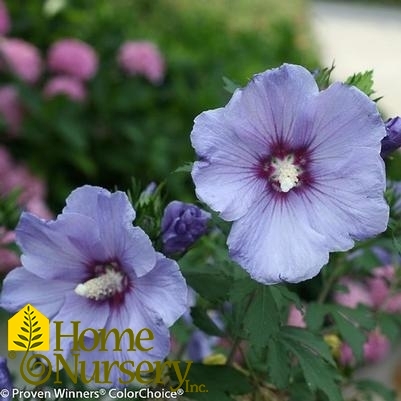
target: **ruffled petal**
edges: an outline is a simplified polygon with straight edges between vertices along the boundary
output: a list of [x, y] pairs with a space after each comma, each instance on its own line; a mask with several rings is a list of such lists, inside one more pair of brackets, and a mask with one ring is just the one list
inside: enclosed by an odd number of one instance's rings
[[0, 298], [0, 306], [10, 312], [16, 312], [29, 303], [39, 310], [50, 319], [59, 311], [64, 302], [65, 297], [67, 293], [73, 291], [75, 284], [67, 281], [53, 280], [45, 280], [33, 274], [22, 267], [14, 269], [8, 274], [3, 282], [3, 286]]
[[325, 244], [325, 238], [311, 227], [305, 214], [297, 208], [298, 196], [295, 192], [291, 192], [285, 201], [278, 200], [271, 196], [262, 198], [246, 216], [234, 222], [227, 241], [232, 259], [241, 265], [256, 280], [265, 284], [274, 284], [280, 282], [299, 282], [315, 276], [328, 261], [328, 250]]
[[[259, 155], [249, 148], [249, 144], [244, 142], [231, 130], [224, 125], [222, 108], [203, 113], [196, 118], [194, 128], [191, 134], [192, 144], [202, 160], [195, 162], [192, 172], [192, 176], [196, 186], [196, 192], [199, 198], [207, 203], [215, 210], [221, 212], [221, 217], [227, 220], [237, 219], [247, 212], [254, 199], [260, 184], [254, 177]], [[242, 202], [237, 202], [237, 192], [243, 193]]]
[[317, 183], [307, 191], [304, 191], [303, 213], [307, 215], [311, 226], [327, 238], [327, 245], [330, 250], [346, 250], [353, 246], [355, 240], [361, 240], [378, 234], [386, 230], [389, 216], [389, 208], [383, 196], [385, 182], [383, 162], [377, 151], [367, 148], [356, 150], [349, 151], [350, 156], [342, 163], [338, 163], [330, 172], [330, 167], [323, 169]]
[[154, 269], [146, 275], [137, 280], [134, 284], [133, 296], [137, 297], [138, 301], [148, 310], [157, 312], [165, 324], [169, 327], [186, 311], [188, 298], [187, 291], [187, 286], [185, 281], [176, 262], [163, 256], [162, 254], [158, 253], [157, 263]]
[[263, 73], [255, 75], [251, 81], [245, 88], [237, 90], [226, 107], [225, 123], [233, 129], [242, 140], [252, 146], [256, 146], [263, 152], [267, 153], [272, 143], [280, 143], [287, 142], [297, 133], [294, 129], [294, 125], [311, 99], [319, 93], [317, 84], [312, 74], [305, 68], [297, 65], [283, 64], [281, 67], [269, 70]]
[[309, 107], [310, 113], [309, 118], [311, 123], [308, 141], [308, 147], [312, 152], [314, 161], [324, 163], [329, 159], [341, 159], [353, 148], [369, 147], [380, 153], [381, 147], [381, 139], [386, 136], [385, 125], [378, 112], [376, 104], [357, 88], [340, 83], [336, 83], [320, 93], [312, 101]]
[[102, 260], [113, 260], [117, 259], [126, 269], [134, 268], [136, 275], [140, 276], [146, 273], [153, 268], [156, 260], [156, 256], [150, 240], [146, 234], [140, 228], [132, 226], [132, 222], [135, 217], [135, 212], [130, 203], [126, 194], [120, 191], [113, 193], [99, 187], [94, 187], [86, 185], [73, 191], [66, 201], [67, 205], [63, 210], [63, 214], [79, 213], [88, 216], [96, 222], [99, 232], [100, 240], [105, 249], [106, 256]]
[[87, 279], [87, 272], [85, 266], [96, 260], [105, 258], [105, 250], [100, 242], [98, 229], [95, 221], [85, 216], [73, 213], [58, 216], [57, 221], [46, 221], [28, 213], [23, 213], [16, 229], [17, 241], [23, 252], [21, 259], [24, 267], [36, 275], [46, 279], [58, 279], [77, 282]]

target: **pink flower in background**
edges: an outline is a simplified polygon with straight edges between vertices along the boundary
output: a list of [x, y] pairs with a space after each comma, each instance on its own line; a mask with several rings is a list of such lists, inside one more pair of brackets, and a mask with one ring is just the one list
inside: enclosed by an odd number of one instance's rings
[[343, 366], [352, 366], [355, 364], [355, 360], [352, 349], [351, 348], [347, 343], [343, 342], [340, 347], [339, 358], [339, 363]]
[[7, 231], [4, 227], [0, 227], [0, 273], [6, 272], [20, 265], [20, 260], [18, 255], [12, 250], [7, 248], [8, 244], [9, 245], [15, 242], [15, 234], [11, 231]]
[[[391, 345], [389, 339], [381, 333], [379, 329], [375, 329], [368, 334], [366, 341], [363, 346], [363, 353], [364, 361], [368, 363], [375, 363], [380, 361], [384, 359], [388, 354], [390, 350]], [[340, 347], [339, 362], [342, 366], [351, 366], [355, 365], [355, 360], [353, 352], [351, 347], [346, 343], [342, 343]]]
[[14, 136], [20, 132], [21, 125], [23, 118], [23, 107], [17, 91], [12, 85], [7, 85], [0, 88], [0, 114], [1, 118], [5, 121], [7, 128], [8, 133]]
[[163, 57], [159, 50], [152, 42], [144, 41], [127, 41], [120, 47], [117, 58], [119, 64], [122, 70], [126, 72], [129, 75], [140, 75], [145, 76], [148, 80], [154, 84], [158, 84], [163, 80], [165, 72], [165, 62]]
[[347, 307], [354, 308], [360, 304], [365, 305], [369, 307], [373, 306], [373, 304], [370, 293], [368, 289], [364, 283], [355, 280], [348, 277], [344, 277], [339, 280], [339, 284], [344, 287], [345, 287], [345, 291], [342, 289], [337, 290], [334, 294], [334, 300], [339, 304]]
[[39, 79], [42, 69], [42, 62], [39, 50], [33, 45], [21, 39], [13, 38], [2, 38], [0, 41], [0, 57], [1, 55], [0, 66], [1, 71], [8, 70], [24, 81], [31, 84], [35, 83]]
[[48, 98], [52, 98], [58, 95], [64, 95], [73, 101], [81, 102], [85, 100], [86, 96], [86, 90], [84, 85], [81, 81], [74, 77], [66, 76], [57, 76], [50, 79], [46, 84], [43, 90], [44, 96]]
[[48, 66], [51, 71], [72, 76], [82, 80], [90, 80], [96, 73], [98, 65], [98, 58], [94, 49], [88, 44], [82, 41], [75, 39], [63, 39], [53, 43], [49, 50], [47, 60]]
[[11, 25], [9, 14], [7, 8], [5, 4], [2, 0], [0, 0], [0, 35], [3, 35], [7, 34], [10, 29]]
[[47, 207], [44, 200], [46, 195], [46, 189], [44, 183], [40, 179], [35, 176], [24, 166], [15, 162], [4, 147], [0, 147], [0, 196], [5, 196], [11, 193], [13, 190], [18, 189], [21, 191], [18, 201], [22, 208], [42, 218], [47, 219], [51, 218], [52, 214]]
[[374, 363], [380, 361], [385, 358], [388, 354], [390, 350], [390, 343], [387, 337], [382, 334], [379, 330], [375, 330], [370, 332], [366, 341], [363, 347], [364, 353], [364, 358], [366, 362]]
[[292, 303], [289, 310], [289, 314], [287, 320], [287, 325], [296, 327], [305, 328], [306, 324], [304, 318], [304, 314], [293, 304]]
[[[19, 206], [23, 209], [35, 214], [39, 217], [46, 219], [50, 219], [52, 215], [46, 205], [44, 200], [46, 193], [45, 185], [42, 181], [30, 173], [28, 169], [24, 166], [16, 163], [12, 158], [6, 148], [0, 146], [0, 197], [9, 195], [12, 191], [17, 189], [21, 191], [18, 200]], [[20, 265], [19, 257], [9, 246], [15, 242], [15, 237], [14, 232], [8, 230], [4, 227], [0, 226], [0, 272], [5, 272]]]

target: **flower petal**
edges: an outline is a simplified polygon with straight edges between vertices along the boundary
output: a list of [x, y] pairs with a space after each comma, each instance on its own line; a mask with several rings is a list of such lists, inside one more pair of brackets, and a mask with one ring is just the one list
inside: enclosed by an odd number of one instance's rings
[[[54, 369], [56, 368], [56, 358], [53, 351], [57, 346], [57, 340], [62, 351], [56, 351], [61, 354], [66, 358], [70, 353], [73, 342], [72, 333], [73, 335], [73, 326], [71, 322], [79, 322], [78, 330], [80, 334], [84, 329], [92, 329], [96, 331], [105, 327], [110, 312], [110, 308], [108, 302], [98, 302], [79, 296], [72, 291], [65, 294], [65, 302], [59, 310], [57, 314], [52, 319], [50, 326], [50, 352], [45, 354], [50, 360]], [[67, 336], [61, 337], [56, 335], [56, 327], [55, 322], [61, 322], [60, 333]], [[91, 333], [87, 331], [86, 336], [91, 337]]]
[[[135, 217], [135, 212], [130, 203], [126, 194], [120, 191], [112, 193], [102, 188], [90, 186], [86, 185], [73, 191], [66, 201], [67, 205], [63, 210], [63, 214], [78, 213], [91, 217], [97, 224], [102, 245], [105, 247], [106, 253], [105, 259], [113, 260], [118, 259], [121, 264], [127, 268], [131, 268], [135, 265], [135, 272], [137, 276], [141, 276], [153, 268], [156, 258], [155, 252], [149, 238], [140, 228], [132, 226], [132, 222]], [[135, 248], [131, 245], [135, 243]]]
[[357, 148], [368, 147], [374, 149], [380, 153], [381, 147], [381, 139], [386, 136], [386, 131], [385, 126], [378, 112], [376, 104], [357, 88], [340, 83], [334, 83], [327, 89], [319, 93], [311, 102], [310, 109], [313, 113], [308, 117], [310, 118], [309, 147], [313, 153], [313, 157], [316, 161], [322, 159], [323, 163], [329, 158], [340, 158], [344, 157], [344, 152], [355, 147]]
[[232, 228], [227, 241], [232, 259], [241, 265], [256, 280], [265, 284], [272, 284], [280, 282], [299, 282], [315, 276], [328, 261], [328, 251], [324, 243], [325, 238], [311, 227], [307, 220], [307, 216], [297, 208], [298, 196], [294, 191], [288, 195], [292, 201], [284, 201], [276, 200], [271, 196], [262, 198], [247, 215], [233, 223]]
[[283, 64], [282, 66], [254, 76], [250, 83], [244, 88], [236, 91], [226, 107], [225, 121], [237, 134], [245, 142], [250, 143], [254, 146], [268, 150], [272, 142], [279, 143], [287, 142], [294, 133], [294, 126], [299, 115], [303, 112], [309, 100], [318, 94], [318, 87], [312, 74], [305, 68], [297, 65]]
[[12, 312], [16, 312], [29, 303], [39, 310], [50, 319], [56, 314], [64, 302], [66, 293], [75, 289], [75, 284], [67, 281], [53, 280], [45, 280], [35, 275], [28, 271], [23, 267], [18, 267], [9, 272], [4, 281], [0, 299], [0, 307]]
[[73, 213], [58, 216], [57, 221], [45, 221], [27, 213], [23, 213], [16, 229], [17, 241], [23, 252], [21, 259], [25, 268], [35, 274], [45, 279], [62, 279], [68, 281], [78, 282], [87, 279], [87, 272], [84, 266], [95, 260], [105, 258], [105, 249], [99, 241], [99, 233], [95, 221], [85, 216]]
[[186, 311], [188, 298], [187, 291], [187, 285], [180, 271], [178, 264], [173, 260], [164, 257], [161, 253], [157, 253], [157, 262], [155, 268], [146, 275], [136, 280], [134, 287], [133, 294], [143, 306], [142, 308], [156, 312], [162, 319], [165, 325], [170, 326]]

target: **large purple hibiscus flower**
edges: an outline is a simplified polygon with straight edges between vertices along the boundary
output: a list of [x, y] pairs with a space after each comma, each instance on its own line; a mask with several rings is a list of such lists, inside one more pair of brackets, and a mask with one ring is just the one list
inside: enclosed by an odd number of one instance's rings
[[327, 262], [330, 251], [342, 251], [352, 248], [355, 239], [363, 239], [385, 231], [388, 219], [388, 208], [383, 197], [385, 186], [384, 164], [380, 156], [381, 140], [387, 133], [373, 101], [356, 88], [337, 83], [320, 92], [312, 75], [302, 67], [294, 65], [284, 65], [255, 76], [245, 88], [236, 90], [230, 102], [223, 108], [204, 112], [196, 118], [191, 138], [199, 159], [194, 165], [192, 173], [198, 197], [221, 215], [223, 219], [234, 222], [227, 242], [232, 258], [248, 271], [255, 280], [267, 284], [284, 281], [297, 282], [314, 277]]
[[[71, 321], [80, 321], [79, 332], [89, 328], [96, 330], [104, 328], [108, 331], [114, 328], [122, 332], [129, 327], [136, 335], [141, 329], [148, 328], [153, 332], [154, 340], [146, 344], [154, 348], [148, 352], [128, 351], [129, 335], [122, 336], [121, 352], [113, 352], [113, 346], [107, 347], [109, 352], [81, 352], [80, 357], [88, 362], [90, 374], [93, 360], [131, 360], [137, 365], [142, 360], [152, 361], [163, 360], [168, 354], [170, 345], [168, 328], [186, 311], [187, 297], [187, 287], [175, 261], [166, 258], [154, 250], [148, 237], [141, 229], [132, 225], [135, 213], [124, 192], [111, 193], [99, 187], [84, 186], [72, 192], [62, 213], [53, 221], [45, 221], [24, 212], [16, 230], [17, 241], [22, 251], [22, 266], [11, 271], [6, 278], [0, 300], [0, 306], [11, 312], [17, 311], [29, 302], [53, 321], [64, 321], [62, 334], [72, 334]], [[71, 337], [65, 337], [60, 340], [64, 356], [68, 356], [72, 343]], [[117, 368], [110, 373], [110, 380], [117, 386], [120, 375]], [[55, 348], [55, 325], [51, 323], [51, 350]], [[90, 345], [93, 340], [89, 334], [85, 341]], [[49, 359], [55, 361], [50, 352]]]

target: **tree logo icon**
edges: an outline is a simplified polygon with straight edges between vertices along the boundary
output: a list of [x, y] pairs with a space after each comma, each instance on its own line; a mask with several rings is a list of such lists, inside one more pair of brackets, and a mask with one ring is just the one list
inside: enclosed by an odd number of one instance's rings
[[49, 336], [50, 327], [48, 318], [31, 305], [28, 304], [12, 317], [8, 320], [8, 351], [23, 351], [27, 352], [32, 351], [48, 351], [50, 347]]

